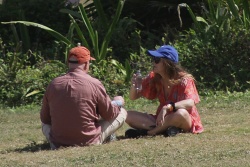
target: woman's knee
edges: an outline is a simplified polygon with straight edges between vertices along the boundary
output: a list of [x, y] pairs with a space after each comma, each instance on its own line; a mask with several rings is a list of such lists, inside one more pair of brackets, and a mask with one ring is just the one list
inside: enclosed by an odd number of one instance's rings
[[175, 113], [175, 115], [179, 117], [181, 119], [189, 119], [190, 117], [190, 115], [186, 109], [178, 109]]
[[178, 109], [175, 114], [179, 116], [178, 117], [182, 127], [183, 128], [186, 130], [190, 128], [191, 128], [192, 124], [192, 121], [190, 115], [187, 110], [183, 109]]

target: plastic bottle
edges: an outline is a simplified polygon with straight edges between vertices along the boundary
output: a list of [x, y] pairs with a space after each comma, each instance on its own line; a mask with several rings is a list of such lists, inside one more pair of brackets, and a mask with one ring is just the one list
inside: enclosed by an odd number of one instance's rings
[[120, 100], [113, 100], [111, 103], [117, 106], [121, 107], [122, 105], [122, 101]]
[[138, 70], [136, 74], [136, 76], [135, 87], [137, 91], [142, 90], [142, 76], [140, 70]]

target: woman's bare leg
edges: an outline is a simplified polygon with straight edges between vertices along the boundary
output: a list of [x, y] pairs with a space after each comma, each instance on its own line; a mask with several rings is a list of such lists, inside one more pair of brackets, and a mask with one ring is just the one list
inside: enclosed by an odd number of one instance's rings
[[155, 135], [164, 132], [168, 127], [173, 126], [183, 129], [185, 131], [189, 131], [191, 129], [192, 125], [192, 121], [190, 116], [187, 110], [183, 109], [180, 109], [175, 112], [171, 114], [166, 116], [165, 119], [165, 120], [162, 126], [160, 125], [153, 129], [149, 131], [148, 130], [148, 135]]
[[155, 119], [150, 115], [146, 113], [143, 113], [135, 111], [127, 111], [127, 116], [126, 123], [133, 128], [138, 129], [144, 129], [148, 130], [152, 129], [152, 126], [155, 126]]

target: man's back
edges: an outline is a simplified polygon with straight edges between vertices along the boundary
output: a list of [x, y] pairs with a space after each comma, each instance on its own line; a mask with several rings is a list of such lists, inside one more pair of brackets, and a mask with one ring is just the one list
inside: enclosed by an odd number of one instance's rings
[[114, 97], [114, 102], [111, 101], [100, 81], [88, 75], [90, 65], [90, 61], [95, 60], [90, 54], [90, 52], [86, 47], [78, 46], [70, 49], [68, 56], [68, 64], [69, 70], [67, 74], [56, 78], [51, 82], [47, 88], [43, 98], [42, 107], [40, 114], [40, 118], [42, 123], [42, 131], [44, 135], [49, 142], [52, 149], [56, 149], [62, 146], [85, 146], [95, 144], [101, 144], [105, 142], [111, 134], [113, 134], [116, 130], [122, 126], [126, 119], [127, 115], [127, 111], [121, 107], [124, 103], [124, 99], [120, 96]]
[[[99, 141], [99, 136], [101, 131], [101, 127], [97, 122], [100, 116], [98, 112], [102, 115], [106, 112], [104, 117], [112, 118], [118, 115], [119, 110], [113, 113], [116, 109], [112, 109], [112, 112], [108, 112], [109, 108], [114, 106], [109, 106], [111, 101], [107, 95], [105, 90], [101, 83], [96, 79], [89, 76], [89, 75], [78, 69], [75, 69], [70, 71], [65, 75], [55, 78], [50, 84], [47, 89], [45, 96], [46, 96], [49, 108], [51, 120], [51, 141], [57, 146], [66, 145], [87, 145], [94, 144]], [[45, 122], [50, 120], [46, 120], [46, 116], [41, 116]], [[104, 111], [106, 108], [107, 112]]]

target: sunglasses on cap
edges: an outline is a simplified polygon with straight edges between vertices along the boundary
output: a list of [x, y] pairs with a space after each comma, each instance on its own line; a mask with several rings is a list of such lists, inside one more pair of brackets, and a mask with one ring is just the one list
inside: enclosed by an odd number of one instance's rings
[[157, 57], [153, 57], [152, 60], [155, 64], [158, 64], [160, 62], [161, 58]]

